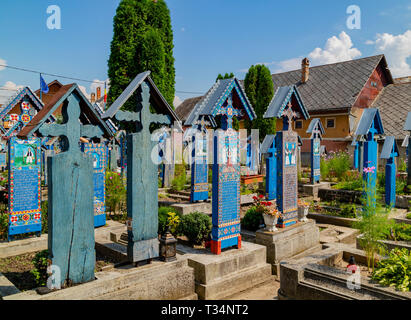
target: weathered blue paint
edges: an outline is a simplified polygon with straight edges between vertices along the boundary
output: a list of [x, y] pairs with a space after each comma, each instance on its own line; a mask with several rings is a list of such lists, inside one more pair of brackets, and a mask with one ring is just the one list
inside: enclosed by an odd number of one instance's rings
[[93, 167], [94, 203], [94, 228], [105, 226], [106, 222], [105, 189], [106, 172], [107, 154], [107, 146], [103, 143], [95, 144], [97, 143], [82, 143], [82, 151], [86, 154], [92, 155], [93, 163]]
[[[411, 154], [410, 150], [411, 146], [411, 134], [408, 138], [407, 154], [408, 161], [407, 162], [407, 184], [410, 185], [411, 185]], [[408, 112], [406, 120], [404, 126], [404, 131], [407, 131], [411, 133], [411, 111], [409, 112]]]
[[204, 119], [197, 125], [193, 126], [193, 132], [195, 133], [192, 137], [192, 153], [191, 176], [191, 192], [190, 201], [193, 203], [199, 201], [204, 201], [208, 199], [208, 193], [209, 189], [208, 182], [208, 165], [207, 161], [208, 147], [208, 136], [205, 124]]
[[[131, 133], [127, 134], [127, 185], [128, 245], [127, 249], [128, 259], [132, 262], [138, 262], [146, 260], [150, 260], [159, 256], [158, 225], [158, 178], [157, 174], [158, 170], [157, 159], [152, 159], [152, 150], [157, 147], [158, 141], [151, 141], [150, 124], [154, 123], [170, 125], [174, 113], [163, 110], [168, 115], [155, 114], [151, 114], [150, 109], [150, 96], [152, 93], [153, 83], [147, 80], [151, 79], [146, 75], [144, 80], [138, 82], [139, 76], [131, 84], [107, 112], [102, 118], [109, 116], [115, 117], [116, 121], [134, 123], [136, 126], [136, 133]], [[131, 92], [137, 92], [137, 112], [133, 112], [121, 111], [120, 109], [127, 100]], [[136, 88], [129, 87], [135, 83], [139, 86]]]
[[[292, 131], [292, 122], [298, 115], [302, 116], [306, 121], [309, 117], [308, 112], [295, 85], [290, 87], [283, 87], [278, 89], [263, 118], [271, 118], [273, 117], [282, 118], [283, 124], [283, 130], [276, 133], [275, 144], [277, 154], [276, 158], [277, 180], [276, 193], [277, 191], [277, 208], [283, 214], [279, 220], [277, 226], [283, 228], [290, 226], [296, 223], [298, 219], [298, 170], [297, 166], [298, 136], [296, 132]], [[291, 103], [296, 100], [295, 106]]]
[[358, 169], [359, 167], [359, 144], [358, 142], [354, 140], [352, 144], [352, 146], [354, 146], [353, 164], [353, 167], [354, 169]]
[[241, 249], [241, 243], [240, 204], [241, 197], [240, 188], [240, 177], [241, 173], [240, 162], [240, 143], [239, 134], [232, 127], [233, 121], [233, 117], [241, 117], [241, 111], [246, 107], [243, 105], [239, 106], [243, 109], [237, 109], [233, 106], [232, 91], [228, 91], [224, 94], [226, 101], [216, 110], [211, 110], [212, 114], [222, 116], [222, 130], [216, 130], [214, 137], [213, 187], [212, 198], [212, 238], [211, 251], [215, 254], [220, 254], [222, 249], [234, 246]]
[[385, 174], [385, 202], [388, 207], [395, 207], [396, 201], [396, 169], [395, 158], [399, 156], [399, 153], [396, 141], [394, 136], [387, 136], [385, 140], [381, 154], [381, 159], [386, 159]]
[[81, 112], [80, 102], [83, 97], [73, 92], [64, 99], [62, 111], [64, 124], [45, 124], [38, 129], [43, 136], [60, 136], [63, 140], [63, 152], [47, 159], [48, 163], [49, 193], [49, 207], [48, 211], [49, 225], [49, 251], [52, 264], [59, 267], [61, 272], [61, 285], [70, 283], [75, 284], [82, 283], [94, 280], [95, 255], [94, 244], [94, 224], [93, 185], [93, 161], [91, 156], [82, 153], [79, 147], [80, 137], [93, 138], [101, 138], [104, 132], [100, 127], [92, 125], [81, 125], [79, 120]]
[[275, 144], [275, 135], [267, 135], [263, 141], [261, 149], [261, 153], [265, 155], [266, 161], [266, 199], [271, 201], [276, 200], [277, 192], [276, 188], [277, 182], [277, 167], [276, 152], [277, 152]]
[[320, 164], [321, 152], [320, 152], [322, 136], [325, 132], [324, 128], [319, 118], [314, 118], [311, 122], [307, 131], [308, 134], [311, 134], [311, 152], [310, 156], [311, 160], [311, 183], [314, 184], [320, 181], [321, 177]]
[[12, 137], [9, 141], [9, 159], [8, 170], [9, 188], [8, 205], [9, 217], [8, 240], [12, 240], [13, 236], [26, 233], [35, 232], [40, 236], [42, 227], [41, 218], [41, 152], [40, 147], [41, 143], [39, 138], [32, 138], [28, 140], [22, 140]]

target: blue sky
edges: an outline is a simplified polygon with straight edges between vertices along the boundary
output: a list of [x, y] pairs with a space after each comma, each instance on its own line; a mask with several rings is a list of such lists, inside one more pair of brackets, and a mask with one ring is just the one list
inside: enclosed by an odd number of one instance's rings
[[[252, 64], [265, 63], [274, 73], [299, 68], [302, 57], [309, 56], [313, 65], [342, 61], [381, 53], [385, 53], [394, 76], [411, 76], [411, 0], [384, 1], [380, 0], [367, 1], [349, 0], [334, 1], [318, 0], [305, 1], [297, 0], [284, 1], [270, 0], [169, 0], [175, 43], [174, 55], [176, 60], [176, 94], [181, 100], [207, 91], [214, 81], [218, 73], [233, 72], [238, 78], [243, 79], [246, 71]], [[107, 63], [112, 35], [112, 22], [119, 0], [2, 0], [0, 7], [0, 64], [5, 61], [8, 65], [84, 79], [104, 81], [107, 77]], [[0, 87], [13, 88], [20, 85], [28, 85], [38, 89], [38, 75], [0, 67]], [[62, 30], [49, 30], [45, 24], [48, 17], [46, 10], [49, 5], [57, 5], [61, 8]], [[351, 30], [347, 28], [347, 7], [354, 4], [361, 8], [361, 30]], [[77, 82], [89, 92], [96, 86], [86, 82]], [[0, 90], [0, 104], [3, 95], [8, 94], [8, 90]], [[53, 81], [53, 77], [45, 76], [46, 81]], [[64, 84], [73, 81], [60, 79]]]

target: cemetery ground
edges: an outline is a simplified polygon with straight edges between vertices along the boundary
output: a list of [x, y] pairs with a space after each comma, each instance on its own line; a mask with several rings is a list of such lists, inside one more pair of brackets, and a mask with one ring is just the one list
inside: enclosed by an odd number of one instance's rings
[[[340, 275], [345, 274], [350, 256], [354, 255], [357, 259], [362, 278], [369, 280], [372, 276], [372, 271], [367, 265], [366, 254], [360, 250], [360, 231], [355, 228], [357, 214], [361, 208], [361, 203], [344, 202], [344, 199], [334, 200], [324, 199], [302, 194], [300, 200], [310, 204], [309, 218], [316, 220], [316, 226], [319, 230], [319, 241], [322, 246], [321, 250], [315, 249], [314, 256], [324, 251], [330, 251], [329, 245], [333, 243], [345, 246], [344, 251], [328, 261], [326, 265], [330, 270], [316, 271], [328, 280], [321, 279], [321, 286], [341, 295], [344, 290], [329, 281], [327, 272], [336, 272]], [[207, 230], [211, 225], [211, 209], [204, 212], [191, 213], [183, 215], [173, 205], [189, 204], [189, 172], [186, 172], [185, 183], [180, 186], [174, 180], [171, 188], [159, 188], [159, 235], [169, 226], [178, 240], [177, 255], [179, 260], [184, 258], [180, 249], [188, 246], [200, 251], [206, 250], [208, 237]], [[20, 291], [27, 292], [45, 284], [46, 276], [45, 269], [34, 262], [36, 256], [41, 255], [42, 249], [0, 259], [0, 271], [3, 283], [6, 278], [17, 290], [11, 292], [16, 294]], [[114, 199], [107, 198], [108, 207], [107, 224], [104, 228], [96, 229], [96, 242], [106, 243], [112, 241], [125, 245], [125, 241], [120, 239], [126, 230], [124, 225], [127, 219], [124, 191], [124, 180], [116, 173], [108, 172], [107, 177], [111, 181], [110, 176], [118, 180], [107, 185], [109, 195], [109, 188], [119, 190]], [[280, 290], [280, 274], [269, 277], [262, 283], [229, 295], [223, 298], [229, 300], [273, 300], [289, 298], [283, 293], [288, 289]], [[406, 209], [394, 208], [390, 214], [390, 219], [395, 222], [392, 226], [390, 234], [385, 235], [386, 238], [378, 241], [384, 241], [392, 248], [411, 248], [411, 216]], [[256, 231], [264, 226], [261, 215], [255, 214], [256, 208], [254, 203], [245, 202], [241, 207], [242, 231], [243, 241], [256, 243]], [[106, 250], [100, 251], [97, 245], [95, 271], [99, 273], [110, 272], [114, 270], [128, 270], [127, 259], [126, 255], [107, 254]], [[203, 216], [204, 225], [209, 225], [202, 234], [197, 230], [190, 233], [187, 226], [180, 226], [181, 230], [177, 230], [177, 226], [182, 220], [188, 225], [193, 214], [197, 221], [202, 219], [197, 216]], [[241, 191], [242, 195], [251, 195], [255, 197], [263, 193], [264, 183], [242, 186]], [[300, 259], [299, 266], [303, 265], [313, 252], [309, 251], [283, 260], [287, 263]], [[408, 297], [400, 294], [398, 290], [388, 288], [384, 298], [390, 297], [401, 298]], [[376, 298], [365, 291], [359, 295], [355, 292], [350, 296], [362, 299]], [[329, 179], [332, 185], [333, 190], [342, 190], [334, 188], [340, 184], [331, 174]], [[18, 241], [34, 241], [38, 239], [35, 235], [31, 239]], [[308, 296], [301, 295], [294, 298], [308, 299]], [[304, 170], [299, 183], [304, 183]], [[324, 262], [315, 262], [320, 266], [324, 266]], [[345, 185], [349, 185], [348, 180], [342, 180]], [[4, 227], [1, 235], [4, 240]], [[107, 227], [110, 231], [102, 232]], [[46, 191], [43, 199], [47, 199]], [[45, 240], [42, 247], [46, 248]], [[47, 235], [47, 228], [43, 232]], [[210, 205], [210, 201], [204, 203]], [[39, 271], [44, 274], [39, 275]], [[5, 206], [3, 202], [3, 211]]]

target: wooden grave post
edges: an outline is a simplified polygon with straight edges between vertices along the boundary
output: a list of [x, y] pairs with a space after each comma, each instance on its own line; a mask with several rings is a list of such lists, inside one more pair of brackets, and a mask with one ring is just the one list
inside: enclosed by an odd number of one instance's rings
[[311, 134], [310, 140], [311, 146], [310, 159], [311, 157], [311, 176], [310, 178], [311, 184], [319, 183], [321, 178], [320, 163], [321, 156], [320, 149], [321, 144], [322, 136], [325, 132], [320, 119], [316, 118], [311, 121], [307, 133]]
[[388, 207], [394, 208], [396, 203], [396, 169], [395, 158], [399, 156], [399, 152], [396, 141], [394, 136], [387, 136], [384, 143], [382, 151], [380, 157], [382, 159], [386, 159], [385, 174], [385, 202]]
[[[121, 123], [132, 123], [135, 127], [135, 133], [128, 133], [126, 145], [127, 147], [127, 211], [128, 219], [127, 223], [128, 239], [127, 253], [129, 261], [135, 263], [143, 261], [148, 261], [159, 256], [158, 223], [158, 166], [152, 158], [152, 152], [159, 142], [153, 141], [150, 131], [150, 124], [172, 124], [169, 116], [158, 114], [152, 114], [150, 111], [150, 87], [146, 81], [142, 80], [138, 83], [138, 88], [132, 83], [129, 88], [124, 91], [137, 89], [137, 112], [122, 111], [118, 110], [115, 102], [102, 118], [115, 116], [116, 120]], [[149, 75], [142, 74], [143, 79]], [[140, 80], [137, 75], [135, 81]], [[120, 97], [121, 102], [123, 102], [121, 95]]]
[[267, 135], [262, 143], [261, 152], [266, 158], [266, 187], [265, 185], [266, 193], [266, 199], [270, 201], [276, 200], [277, 194], [276, 187], [277, 181], [276, 183], [277, 177], [277, 163], [276, 156], [277, 152], [275, 144], [275, 135]]
[[95, 254], [93, 206], [93, 160], [90, 156], [81, 152], [79, 145], [80, 137], [101, 137], [103, 133], [102, 129], [93, 125], [80, 125], [79, 118], [81, 113], [80, 99], [71, 93], [63, 103], [63, 114], [64, 124], [44, 124], [38, 131], [45, 136], [57, 136], [63, 138], [63, 152], [48, 158], [49, 222], [48, 247], [52, 265], [59, 267], [61, 276], [60, 285], [69, 284], [78, 284], [94, 280]]

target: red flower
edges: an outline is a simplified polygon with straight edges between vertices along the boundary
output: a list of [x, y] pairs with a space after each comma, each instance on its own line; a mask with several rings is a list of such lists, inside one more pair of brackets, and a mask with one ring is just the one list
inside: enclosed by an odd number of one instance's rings
[[268, 202], [267, 205], [270, 206], [273, 204], [270, 202]]
[[253, 200], [258, 200], [257, 196], [255, 196], [254, 195]]
[[259, 198], [262, 199], [265, 197], [263, 195], [259, 195]]

